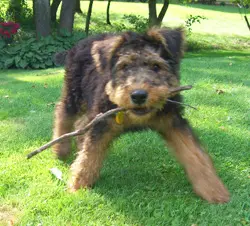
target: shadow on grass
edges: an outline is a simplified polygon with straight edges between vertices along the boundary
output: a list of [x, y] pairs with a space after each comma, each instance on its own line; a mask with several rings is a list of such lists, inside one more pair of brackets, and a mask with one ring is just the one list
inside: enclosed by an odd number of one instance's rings
[[[208, 205], [194, 194], [190, 185], [181, 168], [167, 152], [162, 143], [154, 134], [150, 134], [151, 138], [148, 140], [149, 134], [139, 134], [129, 135], [138, 138], [138, 145], [135, 140], [132, 147], [130, 142], [123, 145], [124, 149], [119, 149], [119, 144], [114, 147], [113, 151], [107, 160], [100, 179], [95, 186], [94, 191], [104, 196], [107, 200], [111, 201], [116, 210], [125, 214], [129, 219], [133, 219], [132, 222], [138, 222], [139, 225], [162, 225], [163, 221], [165, 225], [171, 225], [174, 220], [178, 220], [178, 224], [187, 225], [187, 222], [192, 223], [192, 215], [199, 215]], [[210, 137], [220, 137], [219, 142], [224, 150], [231, 150], [229, 151], [221, 151], [217, 152], [216, 144], [212, 142], [213, 151], [211, 154], [215, 155], [216, 167], [234, 197], [234, 192], [243, 182], [237, 178], [238, 172], [235, 167], [243, 163], [247, 164], [246, 159], [249, 159], [250, 155], [245, 155], [247, 150], [242, 150], [241, 155], [238, 151], [238, 146], [248, 143], [247, 138], [243, 140], [229, 134], [226, 134], [218, 130], [211, 131], [202, 131]], [[234, 215], [240, 221], [240, 217], [233, 213], [233, 208], [227, 208], [227, 213]], [[158, 147], [151, 144], [155, 142], [155, 138], [159, 143]], [[236, 143], [235, 148], [232, 148], [230, 140]], [[196, 216], [196, 223], [202, 223]], [[124, 141], [127, 142], [126, 135], [125, 135]], [[220, 207], [216, 207], [220, 212]], [[145, 140], [144, 146], [142, 140]]]
[[[54, 78], [50, 78], [46, 79], [49, 75], [55, 74], [55, 78], [61, 80], [63, 79], [56, 77], [60, 72], [56, 73], [52, 70], [56, 69], [50, 69], [42, 71], [44, 70], [37, 71], [37, 75], [34, 71], [16, 70], [10, 70], [6, 71], [7, 76], [1, 76], [0, 83], [2, 83], [1, 89], [1, 93], [3, 93], [2, 101], [2, 105], [0, 113], [0, 119], [5, 120], [3, 119], [18, 117], [28, 115], [32, 113], [36, 114], [44, 111], [51, 112], [54, 110], [55, 102], [59, 99], [60, 90], [57, 82], [53, 82]], [[29, 82], [19, 78], [25, 76], [30, 76], [34, 77], [34, 82]], [[20, 73], [20, 76], [11, 76], [12, 73]], [[6, 73], [3, 70], [2, 74]], [[44, 81], [40, 80], [41, 77]], [[47, 72], [51, 70], [51, 73]]]
[[[232, 202], [223, 206], [208, 205], [192, 193], [192, 189], [185, 176], [184, 172], [174, 159], [168, 153], [160, 137], [149, 131], [142, 133], [127, 134], [113, 143], [112, 152], [107, 159], [99, 180], [92, 192], [100, 194], [112, 203], [112, 205], [117, 212], [122, 212], [131, 224], [148, 225], [174, 225], [190, 225], [194, 224], [225, 225], [237, 225], [243, 216], [236, 210], [240, 210], [243, 201], [249, 199], [247, 191], [241, 188], [242, 183], [249, 185], [249, 179], [241, 177], [240, 165], [247, 165], [250, 157], [247, 149], [249, 146], [249, 141], [248, 137], [241, 137], [236, 134], [215, 129], [198, 128], [198, 133], [204, 137], [215, 162], [216, 167], [232, 194]], [[3, 88], [4, 92], [9, 92], [9, 100], [13, 96], [14, 106], [5, 99], [4, 108], [8, 113], [8, 118], [28, 116], [30, 109], [36, 109], [41, 112], [46, 113], [48, 118], [52, 115], [53, 108], [47, 108], [47, 103], [56, 101], [59, 95], [60, 91], [57, 80], [57, 85], [47, 84], [47, 88], [44, 87], [44, 82], [29, 82], [18, 80], [14, 77], [9, 77], [3, 82], [7, 82]], [[208, 58], [199, 60], [196, 69], [196, 61], [186, 65], [186, 71], [191, 64], [191, 70], [186, 72], [189, 76], [188, 81], [200, 82], [207, 78], [216, 79], [222, 83], [228, 84], [228, 77], [222, 75], [218, 77], [212, 67], [207, 71]], [[22, 133], [16, 133], [15, 136], [23, 137], [24, 141], [36, 139], [43, 139], [48, 137], [48, 131], [43, 128], [38, 135], [37, 126], [30, 118], [30, 123], [24, 128]], [[233, 83], [238, 84], [241, 82], [241, 77], [235, 69], [228, 67], [222, 74], [230, 73]], [[204, 101], [204, 105], [211, 105], [218, 106], [217, 102]], [[210, 220], [218, 223], [204, 222], [204, 212]], [[240, 103], [240, 98], [236, 107], [246, 109], [245, 105]], [[212, 66], [218, 61], [222, 64], [224, 59], [213, 59]], [[69, 165], [74, 158], [74, 152], [71, 157], [66, 163]], [[228, 107], [225, 103], [221, 103], [223, 107]], [[37, 137], [33, 137], [33, 133], [37, 133]], [[33, 84], [38, 88], [32, 88]], [[35, 119], [39, 118], [39, 115], [33, 118]], [[195, 75], [200, 73], [200, 77]], [[21, 109], [21, 112], [16, 110]], [[36, 131], [32, 133], [29, 131]]]
[[220, 50], [215, 50], [209, 49], [206, 51], [190, 51], [186, 53], [185, 54], [184, 58], [189, 58], [206, 57], [224, 57], [237, 56], [241, 57], [242, 56], [250, 57], [250, 52], [239, 51], [235, 50], [234, 51]]

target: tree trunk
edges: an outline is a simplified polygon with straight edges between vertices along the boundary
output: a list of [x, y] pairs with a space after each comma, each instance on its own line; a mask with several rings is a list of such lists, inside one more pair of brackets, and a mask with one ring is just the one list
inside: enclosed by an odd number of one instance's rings
[[52, 22], [56, 22], [56, 16], [58, 8], [62, 0], [53, 0], [52, 4], [51, 5], [51, 20]]
[[62, 0], [62, 6], [60, 14], [60, 15], [59, 34], [63, 36], [64, 35], [66, 35], [66, 33], [71, 34], [72, 34], [73, 27], [74, 21], [75, 6], [76, 0]]
[[110, 18], [110, 5], [112, 0], [108, 0], [107, 8], [106, 15], [106, 23], [109, 25], [111, 25]]
[[35, 21], [36, 29], [36, 35], [38, 40], [40, 37], [44, 37], [49, 36], [51, 32], [50, 21], [50, 9], [49, 0], [34, 0]]
[[157, 15], [156, 4], [156, 0], [150, 0], [148, 1], [149, 11], [149, 27], [158, 26], [160, 27], [163, 19], [165, 15], [169, 5], [169, 0], [164, 0], [164, 3], [160, 12], [158, 16]]
[[149, 27], [155, 26], [157, 23], [157, 17], [156, 4], [156, 0], [150, 0], [148, 1], [149, 11]]
[[81, 14], [82, 14], [82, 11], [80, 5], [80, 0], [76, 0], [76, 5], [75, 12]]
[[89, 2], [89, 6], [87, 15], [86, 20], [85, 32], [88, 37], [89, 32], [89, 28], [92, 11], [93, 3], [94, 0], [90, 0]]

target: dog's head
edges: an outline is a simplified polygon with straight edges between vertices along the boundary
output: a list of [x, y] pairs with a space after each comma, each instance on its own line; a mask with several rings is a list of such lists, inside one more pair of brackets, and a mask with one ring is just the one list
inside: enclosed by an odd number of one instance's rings
[[169, 95], [168, 89], [179, 86], [179, 66], [182, 55], [183, 47], [183, 31], [180, 29], [171, 30], [167, 29], [152, 29], [143, 35], [137, 33], [129, 32], [119, 36], [115, 36], [104, 41], [95, 43], [92, 48], [96, 53], [101, 50], [101, 54], [93, 54], [96, 61], [101, 62], [98, 66], [98, 70], [110, 70], [111, 74], [111, 79], [106, 86], [105, 90], [111, 101], [121, 107], [129, 109], [130, 115], [134, 117], [147, 118], [164, 106]]

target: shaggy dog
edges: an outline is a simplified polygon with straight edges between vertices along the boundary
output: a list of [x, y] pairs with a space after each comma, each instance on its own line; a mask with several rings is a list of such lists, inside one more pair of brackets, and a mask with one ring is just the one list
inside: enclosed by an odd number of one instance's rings
[[[187, 120], [182, 117], [182, 105], [167, 101], [169, 100], [181, 102], [181, 96], [177, 93], [170, 95], [169, 89], [181, 86], [179, 73], [180, 63], [183, 53], [183, 31], [179, 29], [152, 29], [143, 34], [128, 32], [115, 35], [105, 34], [85, 39], [81, 41], [67, 53], [64, 85], [60, 101], [57, 105], [55, 113], [54, 139], [73, 130], [76, 120], [80, 118], [82, 127], [97, 115], [120, 106], [127, 110], [121, 115], [111, 116], [103, 120], [86, 133], [78, 143], [79, 153], [71, 167], [72, 173], [72, 181], [70, 187], [72, 191], [85, 187], [91, 187], [98, 179], [101, 167], [109, 145], [113, 138], [128, 130], [136, 128], [149, 128], [159, 133], [168, 145], [183, 166], [195, 192], [207, 201], [214, 203], [223, 203], [229, 201], [229, 193], [217, 175], [209, 157], [202, 148], [194, 134]], [[54, 146], [54, 151], [59, 158], [66, 158], [70, 152], [71, 146], [70, 140], [66, 140]]]

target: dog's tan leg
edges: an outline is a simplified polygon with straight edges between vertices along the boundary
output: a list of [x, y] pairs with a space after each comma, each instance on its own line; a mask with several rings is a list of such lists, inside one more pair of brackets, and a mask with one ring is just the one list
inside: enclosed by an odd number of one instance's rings
[[229, 201], [229, 193], [221, 181], [216, 174], [215, 169], [210, 158], [202, 149], [199, 143], [193, 134], [191, 129], [186, 120], [177, 117], [172, 119], [172, 123], [167, 123], [170, 125], [166, 129], [165, 133], [165, 137], [169, 145], [173, 150], [175, 154], [178, 159], [183, 165], [188, 176], [193, 186], [195, 192], [200, 196], [209, 202], [214, 203], [223, 203]]
[[[75, 119], [75, 117], [71, 116], [69, 116], [66, 112], [65, 103], [62, 101], [57, 104], [55, 112], [55, 118], [53, 135], [53, 139], [57, 138], [62, 135], [66, 133], [68, 133], [72, 131]], [[57, 156], [58, 157], [62, 159], [66, 158], [69, 154], [71, 149], [71, 141], [70, 139], [66, 139], [61, 142], [54, 145], [53, 150], [53, 151]]]
[[108, 125], [103, 124], [94, 127], [91, 131], [84, 135], [84, 139], [81, 150], [79, 150], [78, 155], [75, 161], [71, 166], [72, 176], [72, 180], [70, 183], [70, 191], [75, 191], [81, 188], [87, 187], [91, 187], [95, 183], [99, 176], [100, 170], [109, 145], [113, 138], [118, 132], [114, 130]]

